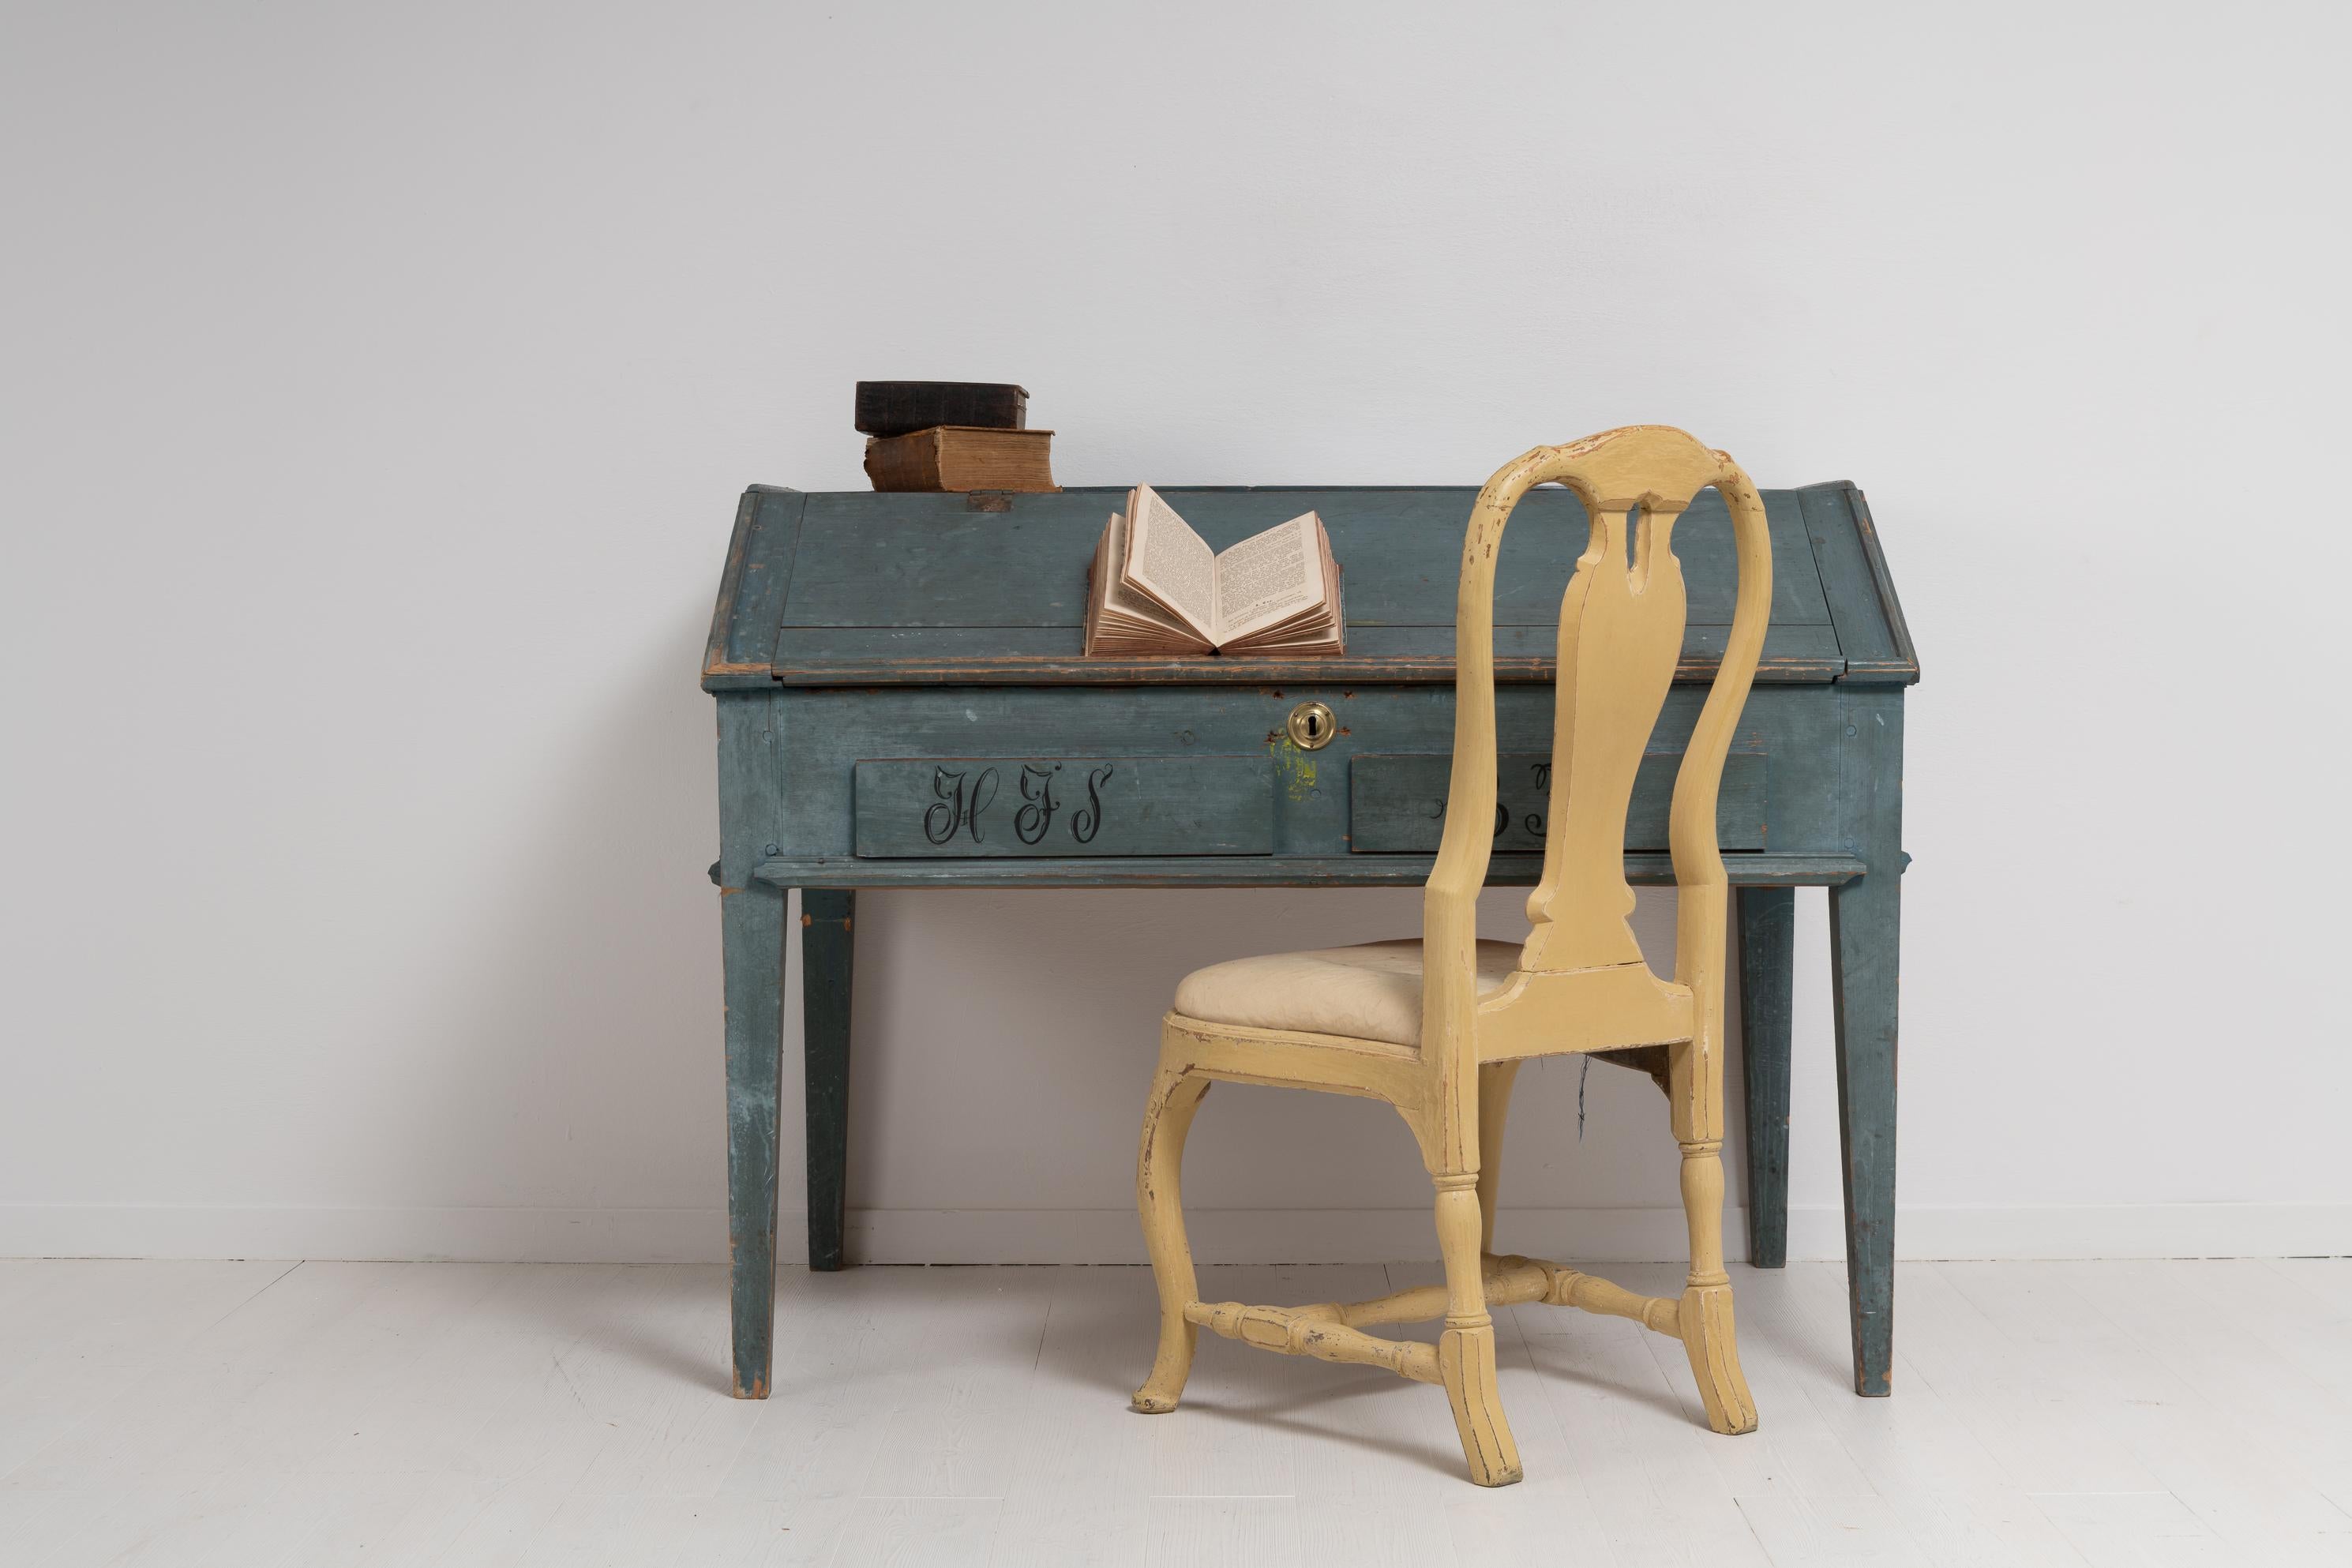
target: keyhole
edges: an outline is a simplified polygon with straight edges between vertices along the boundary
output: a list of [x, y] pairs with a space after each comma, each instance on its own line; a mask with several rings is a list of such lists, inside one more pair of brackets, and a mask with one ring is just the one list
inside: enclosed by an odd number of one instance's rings
[[1318, 750], [1327, 745], [1336, 734], [1336, 717], [1328, 707], [1318, 700], [1299, 703], [1288, 715], [1286, 726], [1290, 740], [1302, 750]]

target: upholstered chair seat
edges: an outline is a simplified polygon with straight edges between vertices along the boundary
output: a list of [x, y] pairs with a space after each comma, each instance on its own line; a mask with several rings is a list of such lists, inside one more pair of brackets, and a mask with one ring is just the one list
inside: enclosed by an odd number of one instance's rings
[[[1194, 971], [1177, 986], [1173, 1010], [1186, 1018], [1232, 1026], [1294, 1031], [1417, 1047], [1421, 1040], [1423, 1015], [1423, 942], [1418, 938], [1237, 959]], [[1520, 943], [1482, 940], [1477, 945], [1476, 991], [1481, 998], [1499, 991], [1521, 957]]]

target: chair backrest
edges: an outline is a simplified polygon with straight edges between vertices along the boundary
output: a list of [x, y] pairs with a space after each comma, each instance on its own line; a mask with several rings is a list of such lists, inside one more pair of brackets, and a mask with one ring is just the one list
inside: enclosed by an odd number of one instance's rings
[[[1637, 425], [1528, 452], [1496, 472], [1476, 499], [1466, 536], [1457, 600], [1456, 739], [1445, 833], [1432, 886], [1433, 914], [1441, 882], [1456, 889], [1484, 881], [1496, 800], [1492, 624], [1495, 576], [1502, 531], [1519, 499], [1536, 485], [1556, 481], [1576, 493], [1591, 515], [1591, 538], [1562, 599], [1558, 647], [1557, 704], [1543, 873], [1527, 905], [1533, 926], [1520, 969], [1540, 974], [1643, 963], [1628, 919], [1634, 903], [1622, 862], [1626, 817], [1637, 770], [1677, 668], [1686, 623], [1685, 586], [1670, 539], [1675, 521], [1699, 490], [1713, 485], [1722, 495], [1733, 523], [1739, 583], [1728, 642], [1676, 775], [1669, 841], [1685, 909], [1681, 927], [1685, 947], [1711, 926], [1720, 944], [1725, 875], [1717, 843], [1717, 800], [1725, 757], [1753, 678], [1769, 613], [1772, 583], [1769, 533], [1760, 499], [1736, 463], [1676, 428]], [[1717, 971], [1720, 958], [1679, 954], [1678, 978]]]

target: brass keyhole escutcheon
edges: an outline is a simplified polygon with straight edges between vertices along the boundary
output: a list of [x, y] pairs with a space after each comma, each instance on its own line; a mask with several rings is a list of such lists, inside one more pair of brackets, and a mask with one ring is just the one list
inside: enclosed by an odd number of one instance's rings
[[1337, 731], [1336, 717], [1329, 707], [1319, 701], [1309, 700], [1297, 704], [1289, 713], [1286, 724], [1288, 735], [1294, 743], [1303, 750], [1312, 751], [1321, 749], [1328, 744]]

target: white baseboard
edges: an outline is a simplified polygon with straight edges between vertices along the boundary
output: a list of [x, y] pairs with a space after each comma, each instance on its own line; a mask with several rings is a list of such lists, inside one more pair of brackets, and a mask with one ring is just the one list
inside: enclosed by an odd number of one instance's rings
[[718, 1209], [570, 1209], [509, 1207], [352, 1208], [0, 1205], [0, 1257], [148, 1258], [178, 1259], [237, 1258], [477, 1261], [665, 1263], [724, 1261], [728, 1255], [726, 1215]]
[[[1896, 1253], [1906, 1260], [2198, 1258], [2352, 1255], [2352, 1205], [2177, 1205], [2011, 1208], [1905, 1208], [1897, 1211]], [[1139, 1229], [1129, 1211], [852, 1211], [847, 1248], [855, 1258], [874, 1263], [1089, 1263], [1145, 1261]], [[1187, 1215], [1197, 1259], [1206, 1263], [1375, 1262], [1434, 1256], [1431, 1213], [1412, 1210], [1197, 1210]], [[1675, 1261], [1688, 1255], [1684, 1218], [1679, 1207], [1507, 1209], [1496, 1227], [1498, 1249], [1597, 1263]], [[1788, 1256], [1797, 1261], [1844, 1259], [1843, 1209], [1793, 1206], [1789, 1216]], [[1725, 1219], [1726, 1250], [1732, 1262], [1747, 1260], [1746, 1211], [1731, 1205]]]
[[[0, 1205], [0, 1257], [288, 1258], [616, 1263], [723, 1262], [727, 1256], [725, 1215], [717, 1209], [348, 1208]], [[2010, 1207], [1906, 1207], [1898, 1213], [1896, 1249], [1903, 1259], [2352, 1256], [2352, 1205], [2217, 1204]], [[1135, 1214], [1127, 1208], [1066, 1210], [852, 1210], [847, 1247], [855, 1261], [894, 1264], [1142, 1263], [1144, 1256]], [[1364, 1262], [1432, 1257], [1431, 1212], [1412, 1210], [1197, 1210], [1189, 1216], [1197, 1257], [1203, 1262]], [[1654, 1208], [1505, 1210], [1496, 1240], [1506, 1249], [1591, 1262], [1671, 1261], [1685, 1255], [1680, 1209]], [[1790, 1213], [1789, 1257], [1798, 1261], [1843, 1259], [1843, 1214], [1834, 1206], [1800, 1206]], [[782, 1215], [779, 1254], [787, 1264], [799, 1259], [803, 1215]], [[1745, 1259], [1744, 1212], [1726, 1211], [1727, 1248], [1733, 1261]]]

